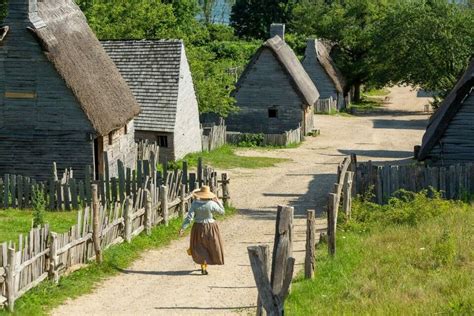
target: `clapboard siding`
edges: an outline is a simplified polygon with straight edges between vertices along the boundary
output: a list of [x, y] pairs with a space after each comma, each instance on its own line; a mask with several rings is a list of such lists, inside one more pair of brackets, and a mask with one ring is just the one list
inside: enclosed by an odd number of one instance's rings
[[450, 164], [464, 162], [472, 162], [474, 159], [474, 93], [471, 91], [468, 97], [465, 99], [455, 117], [452, 119], [440, 140], [432, 149], [428, 157], [432, 162], [440, 164]]
[[325, 70], [317, 60], [315, 54], [306, 56], [302, 63], [303, 66], [310, 77], [316, 86], [320, 94], [320, 99], [329, 99], [331, 96], [334, 100], [338, 100], [338, 93], [333, 82], [327, 74]]
[[202, 150], [202, 143], [199, 119], [199, 111], [191, 73], [184, 47], [182, 45], [181, 56], [178, 95], [176, 114], [176, 121], [174, 129], [174, 133], [173, 142], [175, 159], [180, 159], [190, 153], [199, 152]]
[[[301, 98], [296, 91], [288, 75], [281, 65], [274, 56], [270, 49], [267, 48], [262, 50], [260, 55], [256, 58], [250, 66], [245, 78], [241, 79], [242, 83], [235, 96], [240, 111], [236, 114], [230, 115], [226, 121], [228, 130], [250, 133], [280, 134], [286, 131], [296, 129], [300, 124], [303, 125], [303, 106]], [[269, 118], [268, 112], [269, 108], [274, 108], [278, 110], [278, 118]]]

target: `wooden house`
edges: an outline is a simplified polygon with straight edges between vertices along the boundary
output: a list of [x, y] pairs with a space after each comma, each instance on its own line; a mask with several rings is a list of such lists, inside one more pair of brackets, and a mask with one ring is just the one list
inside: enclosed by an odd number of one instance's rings
[[104, 41], [102, 44], [119, 69], [122, 75], [128, 83], [141, 107], [142, 111], [135, 121], [136, 131], [135, 135], [137, 140], [147, 139], [157, 143], [160, 147], [160, 161], [181, 159], [188, 153], [198, 152], [202, 150], [198, 105], [190, 69], [187, 59], [183, 42], [179, 40], [141, 40], [139, 41]]
[[423, 138], [421, 147], [416, 155], [419, 160], [424, 160], [430, 163], [438, 165], [447, 165], [466, 162], [474, 162], [474, 60], [473, 58], [466, 71], [449, 94], [441, 104], [439, 108], [431, 118], [428, 126]]
[[236, 100], [236, 104], [239, 108], [239, 112], [228, 117], [226, 121], [228, 130], [247, 133], [279, 134], [296, 129], [301, 126], [303, 134], [310, 133], [314, 128], [314, 106], [319, 97], [319, 92], [304, 69], [294, 52], [282, 39], [281, 34], [273, 37], [265, 42], [258, 50], [249, 63], [236, 84], [236, 88], [233, 94]]
[[320, 102], [325, 100], [334, 102], [335, 106], [338, 110], [346, 108], [345, 80], [330, 56], [328, 46], [320, 40], [311, 39], [308, 40], [305, 52], [305, 56], [302, 62], [304, 68], [317, 88], [320, 94]]
[[[0, 174], [20, 174], [43, 180], [49, 178], [53, 161], [57, 163], [58, 168], [73, 168], [75, 178], [83, 178], [86, 165], [94, 166], [93, 177], [103, 173], [107, 160], [112, 176], [116, 170], [117, 159], [121, 159], [126, 166], [133, 167], [136, 160], [136, 146], [134, 140], [134, 118], [139, 112], [139, 106], [128, 86], [88, 25], [85, 17], [73, 0], [9, 0], [9, 11], [1, 29], [0, 56]], [[108, 160], [103, 159], [106, 152]]]

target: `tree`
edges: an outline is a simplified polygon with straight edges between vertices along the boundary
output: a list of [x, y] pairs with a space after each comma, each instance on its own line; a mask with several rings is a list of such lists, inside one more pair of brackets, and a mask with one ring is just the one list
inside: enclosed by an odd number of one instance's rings
[[293, 8], [297, 0], [236, 0], [235, 4], [232, 8], [230, 20], [230, 24], [235, 30], [236, 35], [245, 38], [251, 38], [266, 39], [268, 36], [269, 26], [273, 23], [287, 23], [290, 19]]
[[377, 44], [374, 40], [374, 33], [377, 21], [384, 16], [388, 5], [388, 0], [341, 0], [337, 1], [317, 0], [302, 0], [294, 9], [293, 13], [294, 17], [290, 26], [292, 30], [298, 33], [325, 39], [331, 41], [334, 45], [334, 55], [337, 64], [346, 78], [348, 85], [354, 87], [354, 101], [359, 101], [361, 86], [371, 80], [371, 70], [373, 66], [372, 53], [377, 48]]
[[379, 23], [375, 36], [378, 46], [374, 59], [377, 66], [374, 70], [374, 80], [381, 84], [394, 83], [401, 83], [408, 84], [444, 94], [451, 89], [465, 68], [473, 54], [474, 40], [474, 10], [467, 7], [449, 3], [439, 0], [420, 0], [399, 2], [389, 8], [388, 13]]

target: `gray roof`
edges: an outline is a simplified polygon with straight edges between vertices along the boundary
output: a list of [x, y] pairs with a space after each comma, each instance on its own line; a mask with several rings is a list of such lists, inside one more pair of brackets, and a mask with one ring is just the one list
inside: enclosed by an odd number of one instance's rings
[[432, 148], [436, 145], [443, 135], [450, 123], [461, 107], [464, 101], [466, 96], [470, 94], [474, 86], [474, 57], [470, 63], [466, 71], [446, 98], [444, 99], [439, 108], [431, 118], [428, 126], [423, 138], [421, 148], [417, 158], [420, 160], [424, 160], [428, 155]]
[[120, 40], [118, 41], [102, 41], [103, 46], [129, 85], [142, 110], [135, 122], [136, 129], [141, 130], [163, 132], [174, 132], [178, 99], [181, 55], [184, 47], [182, 41], [178, 40]]
[[277, 35], [272, 38], [267, 40], [260, 48], [247, 66], [236, 85], [236, 92], [240, 87], [242, 82], [245, 78], [247, 73], [264, 49], [269, 49], [273, 54], [291, 79], [293, 85], [298, 93], [303, 99], [307, 105], [314, 105], [320, 96], [319, 92], [300, 62], [293, 50]]

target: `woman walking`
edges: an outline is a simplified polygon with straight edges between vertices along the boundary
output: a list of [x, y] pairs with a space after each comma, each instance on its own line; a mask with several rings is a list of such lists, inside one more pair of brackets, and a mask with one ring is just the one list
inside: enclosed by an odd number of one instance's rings
[[195, 191], [193, 194], [196, 200], [192, 203], [189, 211], [183, 223], [179, 233], [181, 237], [185, 230], [194, 218], [194, 223], [192, 227], [190, 241], [190, 255], [192, 255], [194, 262], [201, 265], [201, 271], [203, 275], [208, 275], [207, 265], [224, 265], [224, 260], [223, 245], [222, 240], [218, 226], [213, 217], [213, 213], [224, 214], [225, 211], [223, 206], [216, 196], [210, 190], [209, 186], [202, 186], [200, 190]]

